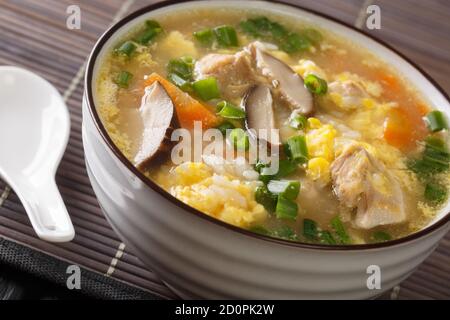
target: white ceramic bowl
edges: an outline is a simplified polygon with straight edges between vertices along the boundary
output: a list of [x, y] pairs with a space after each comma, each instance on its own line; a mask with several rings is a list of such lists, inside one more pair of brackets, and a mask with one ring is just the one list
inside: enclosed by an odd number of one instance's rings
[[[139, 258], [177, 293], [184, 298], [250, 298], [299, 299], [370, 298], [394, 286], [407, 277], [433, 250], [449, 229], [449, 203], [425, 229], [404, 238], [380, 244], [326, 247], [328, 246], [294, 243], [254, 234], [216, 220], [184, 204], [167, 193], [133, 167], [112, 142], [100, 120], [95, 105], [95, 84], [98, 68], [104, 55], [118, 39], [134, 26], [141, 24], [145, 19], [154, 18], [165, 14], [197, 8], [226, 8], [265, 9], [319, 25], [366, 47], [392, 65], [426, 95], [430, 104], [450, 116], [449, 99], [432, 80], [410, 62], [392, 49], [349, 26], [312, 12], [291, 5], [254, 1], [201, 1], [191, 2], [161, 3], [147, 7], [123, 19], [108, 30], [97, 43], [91, 55], [86, 75], [85, 96], [83, 103], [83, 141], [89, 176], [100, 205], [111, 224], [126, 244], [133, 249]], [[381, 289], [370, 290], [367, 286], [367, 268], [371, 265], [379, 266], [381, 271]]]

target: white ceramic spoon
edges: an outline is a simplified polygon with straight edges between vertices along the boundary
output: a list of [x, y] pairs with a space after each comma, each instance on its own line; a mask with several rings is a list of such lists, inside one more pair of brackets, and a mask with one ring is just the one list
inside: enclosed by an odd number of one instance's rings
[[63, 100], [58, 92], [50, 83], [31, 72], [17, 67], [0, 66], [0, 176], [14, 189], [24, 206], [33, 227], [38, 236], [45, 240], [55, 242], [63, 242], [72, 240], [74, 236], [74, 229], [65, 206], [55, 182], [55, 173], [67, 144], [70, 130], [70, 122], [68, 110]]

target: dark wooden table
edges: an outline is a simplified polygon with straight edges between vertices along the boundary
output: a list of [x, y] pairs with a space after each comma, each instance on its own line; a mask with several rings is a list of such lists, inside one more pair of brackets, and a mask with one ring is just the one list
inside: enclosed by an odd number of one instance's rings
[[[175, 298], [174, 294], [123, 245], [102, 215], [86, 175], [81, 138], [81, 104], [83, 88], [83, 77], [86, 59], [93, 45], [103, 31], [112, 23], [124, 15], [155, 1], [135, 0], [92, 0], [0, 0], [0, 64], [21, 66], [39, 74], [56, 86], [63, 96], [70, 110], [72, 123], [72, 129], [68, 148], [57, 174], [57, 181], [75, 226], [77, 236], [71, 243], [55, 245], [43, 242], [35, 236], [18, 198], [6, 184], [0, 181], [0, 241], [0, 283], [0, 294], [14, 298], [44, 298], [48, 297], [79, 298], [87, 294], [99, 297], [147, 297], [143, 293], [151, 293], [163, 298]], [[366, 31], [389, 43], [423, 67], [446, 91], [450, 94], [450, 1], [442, 0], [375, 0], [371, 1], [347, 0], [289, 0], [300, 5], [326, 14], [359, 28], [366, 29], [364, 25], [367, 5], [376, 4], [381, 8], [381, 30]], [[394, 299], [450, 299], [450, 235], [447, 235], [436, 250], [414, 274], [384, 297]], [[63, 289], [65, 284], [65, 275], [52, 266], [60, 263], [80, 265], [94, 279], [97, 275], [94, 285], [86, 284], [78, 294]], [[78, 5], [81, 10], [81, 30], [70, 30], [66, 28], [67, 8], [71, 5]], [[118, 295], [104, 292], [119, 287], [125, 294]], [[21, 263], [26, 252], [28, 261], [38, 261], [33, 265]], [[7, 250], [17, 250], [17, 254], [3, 254]]]

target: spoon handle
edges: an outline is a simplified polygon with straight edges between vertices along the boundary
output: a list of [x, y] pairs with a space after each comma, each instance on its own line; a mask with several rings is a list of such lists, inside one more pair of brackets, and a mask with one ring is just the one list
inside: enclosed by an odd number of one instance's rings
[[38, 186], [29, 186], [25, 187], [22, 185], [17, 189], [19, 197], [29, 217], [34, 230], [41, 239], [52, 242], [64, 242], [71, 241], [75, 234], [73, 226], [70, 218], [54, 179], [47, 182], [40, 182]]

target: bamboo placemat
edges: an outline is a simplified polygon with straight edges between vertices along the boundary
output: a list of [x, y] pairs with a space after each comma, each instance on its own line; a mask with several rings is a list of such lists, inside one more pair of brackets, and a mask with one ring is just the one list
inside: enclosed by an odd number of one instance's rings
[[[124, 15], [156, 1], [132, 0], [121, 1], [55, 0], [2, 0], [0, 4], [0, 64], [21, 66], [39, 74], [56, 86], [63, 96], [70, 110], [72, 126], [69, 144], [57, 174], [57, 182], [75, 226], [76, 238], [69, 244], [52, 244], [41, 241], [35, 236], [23, 208], [14, 192], [0, 180], [0, 239], [0, 260], [5, 259], [4, 250], [18, 247], [18, 255], [6, 261], [28, 272], [42, 273], [59, 263], [79, 265], [100, 284], [104, 280], [103, 287], [89, 286], [85, 291], [94, 290], [96, 296], [113, 297], [118, 295], [101, 294], [102, 290], [117, 289], [128, 292], [118, 297], [148, 297], [175, 298], [174, 294], [124, 246], [109, 225], [100, 210], [86, 174], [81, 137], [81, 106], [85, 61], [96, 40], [109, 25]], [[301, 0], [289, 0], [303, 6], [332, 16], [340, 20], [364, 29], [365, 8], [372, 3], [381, 7], [381, 30], [368, 31], [392, 45], [411, 58], [432, 75], [446, 91], [450, 94], [450, 43], [447, 38], [450, 33], [450, 3], [437, 0], [426, 1], [414, 0], [393, 1], [383, 0], [363, 1]], [[437, 249], [414, 274], [384, 297], [394, 299], [450, 299], [450, 233], [441, 243]], [[66, 8], [71, 5], [81, 6], [81, 30], [67, 30], [66, 25]], [[40, 255], [48, 256], [51, 262], [45, 264], [47, 269], [23, 268], [20, 263], [21, 257], [38, 260]], [[65, 285], [65, 274], [51, 279]]]

